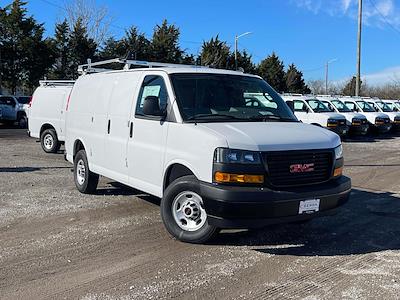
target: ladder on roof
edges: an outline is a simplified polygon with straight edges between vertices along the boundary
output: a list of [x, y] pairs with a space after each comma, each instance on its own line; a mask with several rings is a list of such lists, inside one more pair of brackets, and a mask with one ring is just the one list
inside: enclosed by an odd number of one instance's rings
[[40, 86], [65, 86], [74, 85], [75, 81], [73, 80], [42, 80], [40, 81], [39, 82]]
[[87, 64], [83, 64], [78, 66], [78, 73], [82, 75], [86, 75], [86, 74], [103, 72], [116, 70], [115, 69], [99, 68], [97, 67], [115, 63], [123, 64], [123, 70], [129, 70], [131, 66], [137, 66], [150, 68], [157, 67], [180, 68], [208, 68], [207, 66], [203, 66], [183, 64], [176, 64], [157, 62], [152, 62], [135, 60], [131, 60], [118, 58], [111, 59], [92, 63], [90, 58]]

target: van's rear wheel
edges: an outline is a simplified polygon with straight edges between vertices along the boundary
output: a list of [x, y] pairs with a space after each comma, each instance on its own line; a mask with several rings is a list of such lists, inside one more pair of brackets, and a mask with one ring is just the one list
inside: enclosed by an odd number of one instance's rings
[[47, 129], [42, 132], [40, 140], [41, 142], [42, 149], [47, 153], [57, 153], [60, 148], [61, 145], [59, 141], [55, 130], [53, 129]]
[[168, 186], [161, 201], [161, 214], [165, 227], [172, 236], [184, 242], [197, 243], [203, 243], [211, 239], [218, 231], [216, 227], [208, 224], [207, 214], [204, 208], [203, 200], [200, 194], [198, 180], [193, 176], [184, 176], [176, 180]]
[[74, 159], [74, 178], [75, 184], [78, 190], [82, 193], [88, 194], [92, 193], [96, 190], [98, 183], [99, 179], [99, 175], [94, 173], [90, 171], [85, 150], [80, 150], [76, 155]]

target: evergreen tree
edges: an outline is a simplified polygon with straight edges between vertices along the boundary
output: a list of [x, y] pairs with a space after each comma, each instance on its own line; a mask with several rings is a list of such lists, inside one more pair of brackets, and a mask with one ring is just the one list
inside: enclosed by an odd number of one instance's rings
[[70, 34], [68, 22], [65, 19], [62, 23], [56, 24], [55, 32], [55, 36], [53, 40], [53, 46], [55, 53], [56, 57], [52, 72], [50, 73], [50, 77], [56, 79], [64, 79], [68, 78], [68, 72], [70, 61], [70, 57], [71, 55], [69, 46]]
[[0, 68], [1, 72], [1, 83], [9, 87], [12, 93], [16, 93], [18, 87], [25, 87], [32, 89], [44, 75], [52, 64], [54, 60], [54, 56], [51, 50], [51, 45], [49, 40], [44, 40], [43, 37], [44, 28], [42, 24], [38, 24], [32, 17], [27, 17], [26, 2], [18, 0], [14, 0], [12, 4], [1, 9], [0, 14], [0, 25], [1, 64]]
[[[237, 61], [238, 69], [242, 68], [245, 73], [254, 74], [256, 73], [256, 67], [252, 61], [252, 56], [248, 54], [246, 50], [241, 51], [243, 52], [238, 52], [237, 55]], [[229, 64], [229, 68], [233, 70], [235, 69], [234, 52], [232, 52], [231, 55], [231, 59]]]
[[226, 43], [220, 40], [218, 35], [212, 38], [208, 41], [204, 41], [202, 46], [202, 50], [200, 56], [202, 65], [208, 66], [216, 68], [221, 68], [225, 69], [232, 65], [232, 59], [229, 48]]
[[183, 57], [184, 51], [182, 51], [179, 45], [179, 41], [180, 31], [176, 26], [168, 24], [167, 20], [164, 20], [161, 25], [156, 25], [153, 35], [151, 43], [151, 59], [154, 61], [173, 63], [180, 63]]
[[295, 93], [307, 94], [311, 93], [311, 91], [304, 81], [302, 72], [298, 70], [294, 64], [290, 64], [287, 71], [285, 74], [285, 78], [286, 86], [287, 87], [286, 92]]
[[68, 70], [68, 78], [72, 79], [77, 78], [77, 70], [79, 65], [86, 63], [88, 58], [94, 58], [96, 52], [97, 46], [93, 39], [89, 38], [86, 29], [83, 25], [81, 19], [78, 19], [70, 35], [69, 42], [69, 48], [71, 52], [70, 58], [70, 62]]
[[[356, 78], [354, 75], [348, 82], [343, 89], [342, 94], [348, 96], [355, 96], [356, 84]], [[360, 87], [362, 84], [362, 82], [360, 82]]]
[[265, 59], [261, 61], [258, 67], [258, 74], [269, 84], [278, 92], [282, 92], [286, 90], [285, 74], [283, 62], [279, 58], [274, 52]]
[[[138, 31], [137, 27], [133, 26], [126, 31], [125, 37], [121, 40], [125, 51], [125, 55], [129, 55], [127, 54], [130, 53], [130, 58], [137, 60], [151, 60], [152, 58], [151, 56], [152, 46], [149, 40], [145, 36], [144, 34]], [[161, 56], [160, 58], [161, 62], [163, 60]], [[178, 36], [179, 38], [179, 31]], [[163, 47], [159, 48], [160, 49]]]
[[100, 50], [98, 55], [100, 60], [104, 60], [116, 58], [121, 58], [126, 56], [126, 48], [123, 43], [123, 42], [112, 37], [110, 37], [105, 41], [101, 50]]

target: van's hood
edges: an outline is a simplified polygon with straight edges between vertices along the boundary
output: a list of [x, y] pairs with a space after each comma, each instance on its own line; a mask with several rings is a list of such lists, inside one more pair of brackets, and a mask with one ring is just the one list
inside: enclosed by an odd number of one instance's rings
[[370, 123], [375, 124], [375, 120], [377, 117], [382, 118], [388, 118], [390, 117], [386, 114], [379, 112], [363, 112], [363, 113], [367, 118]]
[[346, 118], [341, 114], [332, 112], [325, 112], [323, 113], [319, 113], [317, 114], [323, 115], [327, 117], [327, 119], [331, 119], [342, 120]]
[[345, 112], [341, 113], [346, 119], [348, 123], [348, 125], [352, 125], [351, 124], [354, 118], [362, 120], [366, 120], [366, 117], [363, 115], [358, 113], [352, 112]]
[[338, 135], [328, 130], [316, 126], [301, 123], [269, 122], [234, 122], [230, 123], [199, 123], [198, 126], [211, 131], [215, 134], [225, 138], [229, 147], [233, 149], [239, 149], [257, 151], [304, 150], [313, 149], [328, 149], [336, 147], [341, 143]]
[[400, 118], [400, 113], [394, 112], [385, 112], [385, 114], [386, 114], [390, 117], [391, 121], [394, 121], [395, 118]]

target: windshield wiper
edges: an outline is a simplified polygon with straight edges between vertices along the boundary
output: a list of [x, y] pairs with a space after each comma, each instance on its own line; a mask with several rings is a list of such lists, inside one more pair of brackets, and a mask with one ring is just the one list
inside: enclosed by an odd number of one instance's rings
[[209, 113], [211, 114], [199, 114], [192, 116], [188, 117], [187, 120], [195, 120], [200, 119], [215, 118], [226, 119], [224, 118], [232, 119], [236, 119], [241, 120], [244, 118], [240, 118], [232, 115], [222, 114], [215, 114]]
[[280, 121], [295, 122], [295, 120], [291, 118], [282, 117], [274, 115], [262, 115], [258, 116], [253, 116], [248, 119], [253, 120], [258, 120], [266, 122], [266, 121], [273, 120]]

